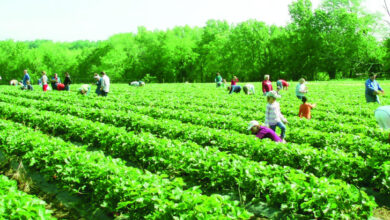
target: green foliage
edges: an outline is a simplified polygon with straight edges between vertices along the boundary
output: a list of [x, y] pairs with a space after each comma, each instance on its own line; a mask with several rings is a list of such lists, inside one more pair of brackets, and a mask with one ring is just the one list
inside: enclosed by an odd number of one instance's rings
[[8, 179], [6, 176], [0, 175], [0, 219], [10, 219], [14, 220], [19, 219], [56, 219], [51, 216], [51, 212], [45, 208], [46, 203], [38, 198], [18, 190], [16, 181]]
[[362, 0], [325, 0], [319, 8], [314, 10], [310, 0], [295, 0], [288, 8], [293, 21], [284, 27], [270, 26], [254, 19], [235, 24], [230, 24], [226, 21], [209, 20], [204, 27], [176, 27], [163, 31], [150, 31], [143, 27], [139, 27], [137, 34], [117, 34], [104, 41], [99, 42], [79, 41], [68, 43], [56, 43], [46, 40], [39, 40], [27, 42], [0, 41], [0, 74], [3, 78], [3, 84], [14, 78], [20, 80], [23, 76], [23, 69], [29, 69], [35, 83], [40, 76], [41, 71], [46, 71], [49, 76], [58, 72], [63, 79], [64, 72], [70, 72], [74, 82], [93, 82], [93, 73], [103, 71], [107, 72], [113, 82], [128, 82], [142, 79], [147, 73], [158, 82], [212, 82], [217, 71], [228, 81], [236, 74], [243, 81], [262, 81], [264, 74], [271, 74], [272, 78], [297, 79], [304, 77], [308, 79], [318, 79], [318, 73], [326, 73], [330, 79], [355, 77], [357, 73], [389, 71], [388, 63], [389, 59], [388, 44], [378, 41], [375, 37], [377, 20], [381, 19], [376, 15], [367, 13], [361, 6]]

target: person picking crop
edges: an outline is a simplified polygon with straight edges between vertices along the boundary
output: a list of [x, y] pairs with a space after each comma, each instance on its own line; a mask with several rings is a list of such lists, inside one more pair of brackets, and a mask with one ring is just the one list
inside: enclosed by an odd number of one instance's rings
[[238, 78], [235, 76], [234, 76], [231, 82], [231, 86], [235, 86], [237, 83], [238, 82], [239, 82]]
[[301, 118], [305, 117], [303, 118], [311, 119], [311, 109], [315, 108], [316, 106], [316, 104], [310, 104], [305, 102], [307, 102], [307, 98], [304, 96], [303, 95], [302, 100], [303, 104], [300, 106], [299, 113], [299, 117]]
[[282, 79], [279, 79], [277, 82], [277, 89], [278, 91], [284, 89], [282, 90], [286, 90], [287, 92], [289, 84], [287, 81], [286, 81]]
[[267, 101], [268, 103], [266, 107], [265, 120], [265, 125], [275, 131], [276, 127], [278, 127], [281, 129], [281, 133], [280, 137], [284, 142], [286, 127], [284, 123], [289, 123], [281, 113], [279, 104], [276, 100], [276, 99], [281, 97], [275, 92], [277, 91], [271, 91], [267, 93]]
[[302, 99], [302, 98], [308, 91], [307, 86], [306, 88], [306, 83], [305, 79], [301, 78], [299, 81], [299, 82], [296, 87], [296, 95], [298, 99]]
[[241, 86], [237, 85], [233, 85], [231, 86], [230, 86], [226, 89], [230, 92], [228, 93], [231, 94], [234, 92], [235, 93], [240, 93], [241, 89]]
[[86, 84], [84, 84], [80, 87], [82, 88], [79, 88], [79, 93], [86, 96], [87, 95], [89, 94], [90, 89], [90, 85]]
[[[390, 129], [390, 106], [379, 106], [375, 111], [375, 117], [379, 125], [382, 129], [386, 130]], [[389, 137], [388, 141], [390, 142], [390, 134], [389, 132]]]
[[378, 76], [374, 73], [370, 73], [369, 75], [369, 79], [365, 82], [365, 88], [366, 86], [365, 93], [366, 103], [372, 102], [376, 102], [380, 104], [379, 96], [377, 95], [381, 94], [385, 94], [384, 93], [383, 89], [379, 86], [379, 84], [376, 80], [376, 76]]
[[253, 84], [246, 84], [243, 88], [244, 93], [247, 95], [251, 95], [253, 94], [254, 96], [255, 92], [255, 89]]
[[216, 74], [215, 80], [216, 86], [216, 87], [220, 87], [222, 84], [222, 80], [223, 80], [219, 72], [217, 73]]
[[254, 121], [250, 121], [247, 129], [248, 131], [250, 130], [252, 134], [256, 135], [257, 138], [261, 139], [268, 138], [276, 142], [282, 142], [282, 139], [271, 129], [267, 127], [263, 126], [260, 125], [257, 121], [253, 120]]

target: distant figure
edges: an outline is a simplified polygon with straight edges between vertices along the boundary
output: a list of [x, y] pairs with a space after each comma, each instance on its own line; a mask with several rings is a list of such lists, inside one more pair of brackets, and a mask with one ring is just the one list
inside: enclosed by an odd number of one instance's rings
[[62, 83], [61, 82], [60, 78], [59, 78], [57, 73], [55, 73], [53, 77], [51, 79], [51, 86], [53, 90], [57, 90], [57, 87], [58, 83]]
[[72, 83], [70, 77], [69, 73], [67, 71], [65, 74], [64, 86], [65, 84], [65, 90], [68, 91], [70, 90], [70, 84]]
[[13, 86], [18, 86], [18, 84], [19, 84], [17, 80], [14, 79], [10, 81], [10, 85]]
[[306, 86], [305, 79], [301, 78], [299, 81], [298, 85], [296, 87], [296, 94], [297, 98], [302, 100], [302, 98], [308, 91], [307, 87]]
[[254, 95], [255, 93], [255, 89], [253, 84], [246, 84], [243, 88], [244, 93], [247, 95]]
[[226, 79], [223, 79], [222, 84], [222, 88], [225, 88], [227, 86], [227, 82]]
[[108, 92], [109, 92], [110, 84], [110, 80], [108, 76], [107, 76], [105, 72], [101, 72], [102, 76], [101, 92], [102, 96], [107, 96]]
[[288, 122], [282, 114], [280, 108], [280, 104], [275, 100], [281, 96], [277, 95], [276, 91], [271, 91], [267, 93], [267, 101], [268, 103], [266, 107], [265, 120], [265, 125], [275, 131], [276, 127], [279, 127], [281, 130], [281, 134], [280, 136], [283, 141], [285, 137], [286, 126], [283, 124]]
[[48, 78], [45, 71], [42, 71], [42, 77], [41, 79], [43, 91], [47, 91], [48, 83]]
[[216, 87], [220, 87], [222, 84], [222, 78], [219, 72], [217, 73], [216, 74], [215, 80], [216, 86]]
[[284, 90], [288, 90], [289, 83], [286, 81], [282, 79], [279, 79], [277, 82], [277, 89], [278, 91], [283, 89]]
[[33, 89], [32, 85], [31, 85], [29, 80], [26, 81], [26, 86], [22, 85], [21, 88], [23, 90], [31, 90], [32, 91]]
[[233, 92], [236, 93], [240, 93], [241, 89], [241, 86], [237, 85], [232, 85], [234, 86], [230, 86], [227, 88], [229, 92], [229, 94], [232, 94]]
[[372, 102], [376, 102], [380, 104], [379, 96], [377, 95], [381, 94], [385, 94], [384, 93], [383, 89], [379, 86], [379, 84], [376, 80], [376, 74], [372, 73], [369, 74], [369, 79], [366, 81], [365, 86], [366, 87], [365, 92], [366, 101], [367, 103]]
[[[379, 125], [382, 129], [386, 130], [390, 129], [390, 106], [381, 106], [377, 108], [375, 112], [375, 117]], [[388, 141], [390, 142], [390, 134], [389, 132], [389, 137]]]
[[86, 96], [89, 94], [90, 90], [90, 85], [86, 84], [83, 84], [79, 89], [79, 93]]
[[231, 86], [235, 86], [237, 83], [238, 82], [239, 82], [238, 78], [235, 76], [234, 76], [231, 82]]
[[30, 81], [30, 77], [27, 70], [24, 70], [24, 76], [22, 82], [25, 87], [27, 87], [27, 81]]
[[252, 134], [253, 134], [260, 139], [268, 138], [276, 142], [282, 142], [282, 139], [271, 129], [267, 127], [262, 126], [256, 121], [255, 120], [250, 122], [249, 123], [247, 130], [250, 130]]
[[302, 103], [299, 110], [299, 117], [301, 118], [305, 117], [303, 118], [311, 119], [311, 109], [315, 108], [316, 106], [316, 104], [312, 104], [306, 103], [307, 101], [307, 99], [304, 95], [302, 98], [303, 105]]
[[131, 86], [140, 87], [141, 87], [145, 85], [146, 84], [142, 81], [134, 81], [128, 84]]
[[269, 75], [265, 75], [264, 77], [264, 81], [262, 83], [262, 89], [264, 97], [266, 94], [267, 96], [267, 93], [273, 90], [272, 83], [270, 80], [270, 76]]
[[102, 78], [98, 75], [100, 74], [95, 73], [94, 75], [94, 79], [96, 79], [96, 83], [97, 87], [95, 91], [95, 92], [99, 97], [101, 94], [101, 90]]

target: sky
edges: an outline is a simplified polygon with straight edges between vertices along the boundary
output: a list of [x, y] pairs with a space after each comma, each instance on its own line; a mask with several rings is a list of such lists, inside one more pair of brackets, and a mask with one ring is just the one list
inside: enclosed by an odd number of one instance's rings
[[[238, 23], [250, 19], [254, 19], [276, 25], [285, 26], [289, 21], [288, 5], [294, 0], [0, 0], [0, 40], [11, 39], [21, 41], [27, 40], [46, 39], [56, 41], [95, 40], [105, 40], [117, 33], [137, 32], [137, 27], [143, 26], [150, 30], [164, 30], [178, 26], [204, 26], [209, 19], [225, 20], [231, 23]], [[371, 12], [379, 11], [385, 13], [383, 6], [383, 0], [366, 0], [364, 6]], [[312, 0], [313, 6], [317, 8], [322, 0]]]

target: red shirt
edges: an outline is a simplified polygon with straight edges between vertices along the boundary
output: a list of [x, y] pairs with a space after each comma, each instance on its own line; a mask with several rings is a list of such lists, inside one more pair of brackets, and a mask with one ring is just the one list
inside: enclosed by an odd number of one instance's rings
[[301, 105], [299, 111], [299, 116], [300, 118], [304, 117], [308, 119], [311, 119], [311, 110], [313, 107], [311, 104], [305, 103]]
[[262, 87], [263, 93], [272, 91], [273, 90], [272, 83], [270, 80], [264, 80], [262, 83]]
[[238, 79], [234, 80], [235, 79], [232, 79], [231, 83], [232, 87], [234, 84], [235, 86], [238, 81]]
[[290, 84], [286, 81], [282, 79], [280, 80], [282, 83], [283, 87], [288, 87], [289, 85]]

